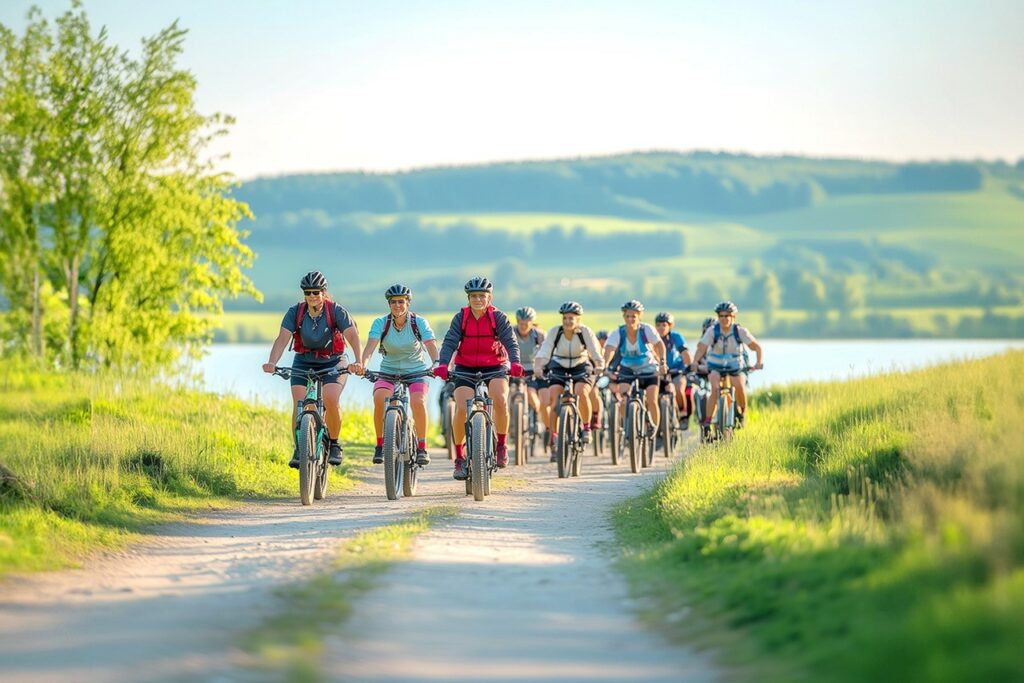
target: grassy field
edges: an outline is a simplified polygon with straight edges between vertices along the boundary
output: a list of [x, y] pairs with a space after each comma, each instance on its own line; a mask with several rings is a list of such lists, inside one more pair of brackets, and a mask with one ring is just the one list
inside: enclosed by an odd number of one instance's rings
[[731, 445], [700, 447], [649, 495], [620, 506], [615, 516], [619, 538], [628, 550], [623, 564], [637, 592], [650, 598], [650, 616], [661, 628], [714, 649], [743, 675], [770, 681], [967, 681], [1024, 680], [1020, 643], [1024, 641], [1024, 502], [1024, 353], [1012, 353], [995, 358], [846, 383], [794, 386], [759, 394], [746, 428]]
[[[290, 451], [286, 414], [238, 401], [121, 378], [26, 372], [4, 364], [0, 367], [0, 573], [51, 569], [73, 565], [95, 548], [118, 546], [157, 523], [175, 520], [197, 509], [228, 506], [237, 499], [297, 496], [297, 472], [286, 467]], [[348, 413], [343, 440], [371, 444], [372, 428], [367, 414]], [[333, 490], [343, 490], [348, 483], [343, 470], [334, 472]], [[368, 456], [359, 446], [345, 450], [357, 460]]]

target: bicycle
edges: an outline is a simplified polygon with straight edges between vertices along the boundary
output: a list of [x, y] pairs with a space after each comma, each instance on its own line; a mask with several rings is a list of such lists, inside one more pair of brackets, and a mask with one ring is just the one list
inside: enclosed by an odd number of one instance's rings
[[453, 371], [451, 376], [475, 382], [474, 396], [466, 402], [466, 421], [465, 425], [467, 469], [469, 475], [466, 480], [466, 493], [473, 495], [475, 501], [482, 501], [490, 492], [490, 480], [497, 467], [495, 451], [497, 442], [493, 421], [493, 403], [487, 392], [487, 381], [506, 376], [504, 369], [488, 373], [468, 373]]
[[455, 454], [452, 425], [454, 421], [455, 410], [454, 391], [454, 384], [451, 382], [446, 382], [440, 394], [441, 426], [441, 430], [445, 440], [446, 448], [449, 460], [454, 460]]
[[600, 458], [604, 451], [607, 443], [608, 413], [606, 409], [608, 396], [611, 392], [609, 388], [609, 379], [603, 375], [596, 380], [595, 385], [598, 390], [598, 400], [600, 404], [599, 418], [596, 429], [592, 429], [593, 449], [593, 456]]
[[385, 493], [389, 500], [395, 500], [401, 495], [412, 497], [416, 493], [418, 472], [421, 467], [416, 461], [416, 451], [418, 441], [409, 407], [409, 384], [416, 380], [432, 376], [432, 371], [420, 372], [407, 375], [385, 373], [377, 371], [365, 371], [363, 377], [371, 382], [383, 380], [394, 384], [392, 395], [387, 400], [384, 416], [382, 453], [384, 462]]
[[510, 422], [508, 437], [514, 453], [513, 462], [517, 465], [525, 465], [532, 454], [528, 453], [528, 443], [526, 437], [529, 427], [527, 423], [529, 409], [527, 377], [510, 378], [510, 393], [509, 400]]
[[[659, 390], [659, 411], [660, 415], [659, 426], [659, 435], [664, 455], [668, 459], [682, 438], [682, 429], [676, 408], [675, 393]], [[666, 382], [671, 382], [673, 377], [683, 374], [681, 370], [675, 369], [669, 371]]]
[[624, 436], [624, 419], [625, 411], [622, 403], [610, 389], [610, 377], [606, 372], [598, 381], [598, 386], [602, 388], [602, 395], [605, 401], [605, 409], [603, 413], [603, 428], [607, 433], [607, 438], [613, 466], [619, 464], [619, 459], [623, 456], [625, 447]]
[[707, 398], [710, 394], [710, 389], [708, 383], [707, 376], [691, 372], [686, 374], [688, 388], [691, 390], [691, 397], [693, 408], [693, 417], [699, 427], [702, 425], [706, 411], [706, 404]]
[[282, 367], [275, 367], [273, 374], [288, 380], [293, 376], [305, 377], [307, 384], [305, 397], [297, 402], [298, 409], [295, 427], [295, 442], [299, 458], [299, 491], [302, 505], [310, 505], [312, 500], [321, 500], [327, 491], [329, 467], [328, 462], [330, 439], [327, 427], [324, 420], [323, 387], [324, 379], [329, 376], [347, 374], [347, 370], [332, 367], [319, 370], [305, 370]]
[[654, 441], [653, 434], [649, 434], [647, 427], [650, 423], [649, 415], [645, 400], [645, 391], [640, 386], [640, 380], [655, 377], [657, 373], [633, 374], [626, 403], [623, 429], [624, 441], [629, 451], [631, 472], [638, 473], [641, 467], [648, 467], [653, 461]]
[[[702, 418], [701, 439], [702, 443], [709, 443], [721, 440], [727, 443], [731, 441], [737, 427], [734, 388], [732, 384], [730, 374], [721, 373], [719, 383], [719, 395], [714, 420], [710, 425], [705, 425]], [[741, 371], [746, 375], [753, 372], [753, 368], [747, 368]]]
[[558, 376], [566, 381], [559, 399], [558, 426], [558, 435], [556, 450], [558, 477], [563, 478], [570, 476], [578, 477], [581, 472], [582, 455], [585, 448], [582, 442], [582, 420], [578, 406], [578, 398], [574, 390], [575, 382], [584, 380], [587, 372], [559, 372]]

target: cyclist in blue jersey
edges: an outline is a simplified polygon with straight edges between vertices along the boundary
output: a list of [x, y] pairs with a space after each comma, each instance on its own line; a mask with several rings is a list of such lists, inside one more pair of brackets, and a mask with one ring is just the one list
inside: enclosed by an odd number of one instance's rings
[[711, 393], [708, 398], [704, 424], [710, 426], [718, 400], [720, 379], [724, 375], [731, 376], [736, 398], [737, 420], [743, 423], [746, 406], [746, 395], [744, 377], [744, 347], [748, 347], [756, 353], [758, 359], [752, 369], [763, 369], [763, 351], [761, 346], [749, 331], [735, 322], [738, 309], [732, 301], [723, 301], [714, 309], [718, 320], [706, 330], [699, 343], [693, 358], [693, 366], [698, 369], [706, 354]]
[[685, 373], [691, 362], [691, 357], [685, 339], [681, 333], [674, 330], [674, 315], [669, 312], [659, 312], [655, 318], [655, 327], [666, 348], [666, 359], [668, 371], [679, 371], [674, 377], [667, 377], [662, 380], [661, 390], [673, 393], [680, 418], [681, 425], [686, 429], [692, 408], [688, 402], [685, 389]]
[[629, 300], [621, 308], [624, 324], [611, 332], [604, 347], [604, 358], [606, 367], [618, 353], [620, 365], [612, 375], [614, 393], [619, 400], [627, 392], [634, 378], [641, 375], [640, 384], [645, 393], [645, 401], [651, 422], [648, 426], [649, 435], [654, 436], [659, 422], [658, 395], [658, 375], [666, 373], [665, 345], [654, 328], [641, 320], [645, 307], [637, 300]]
[[535, 374], [533, 368], [533, 362], [537, 351], [544, 342], [546, 335], [536, 324], [536, 312], [534, 308], [527, 306], [516, 309], [516, 333], [521, 355], [521, 364], [524, 368], [524, 374], [527, 379], [527, 398], [530, 406], [543, 424], [548, 424], [548, 418], [549, 408], [547, 404], [547, 391], [548, 383], [546, 379]]
[[[412, 289], [402, 284], [394, 284], [384, 292], [390, 309], [390, 314], [375, 319], [371, 326], [366, 346], [362, 354], [362, 363], [364, 367], [379, 345], [382, 357], [380, 372], [393, 375], [407, 375], [430, 371], [438, 357], [437, 341], [427, 319], [410, 311]], [[425, 466], [431, 462], [426, 449], [427, 415], [426, 403], [427, 383], [424, 378], [409, 384], [409, 397], [418, 441], [416, 457], [417, 464]], [[376, 444], [373, 459], [374, 464], [383, 464], [383, 425], [386, 402], [394, 390], [394, 384], [381, 378], [373, 385], [374, 421]]]

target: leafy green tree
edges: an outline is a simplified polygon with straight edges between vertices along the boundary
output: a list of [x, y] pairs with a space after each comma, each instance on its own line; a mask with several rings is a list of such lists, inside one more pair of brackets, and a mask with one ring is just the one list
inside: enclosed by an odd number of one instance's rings
[[745, 306], [754, 309], [763, 311], [766, 325], [770, 327], [774, 322], [774, 317], [782, 301], [782, 291], [777, 277], [773, 272], [769, 271], [751, 281], [746, 294]]

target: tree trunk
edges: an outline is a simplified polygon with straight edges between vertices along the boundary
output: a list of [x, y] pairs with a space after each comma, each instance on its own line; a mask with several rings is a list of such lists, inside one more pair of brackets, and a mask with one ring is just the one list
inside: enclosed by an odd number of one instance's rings
[[80, 347], [78, 338], [79, 332], [78, 322], [79, 316], [78, 286], [80, 263], [80, 256], [75, 253], [66, 271], [67, 291], [70, 309], [67, 342], [67, 352], [73, 368], [78, 369], [81, 361]]
[[40, 296], [40, 275], [38, 261], [34, 266], [32, 290], [31, 351], [34, 356], [38, 359], [42, 358], [43, 353], [42, 344], [42, 314]]

